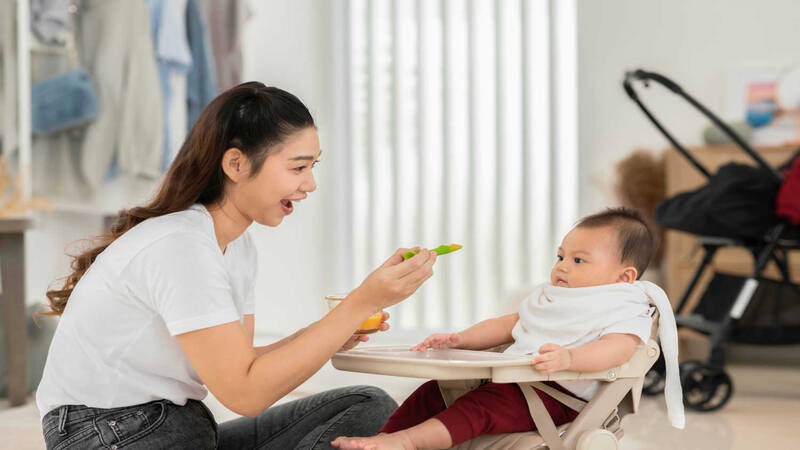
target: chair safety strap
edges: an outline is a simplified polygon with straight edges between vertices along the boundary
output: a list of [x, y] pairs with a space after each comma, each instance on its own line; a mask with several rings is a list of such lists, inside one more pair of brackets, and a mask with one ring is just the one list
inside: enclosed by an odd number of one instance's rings
[[588, 403], [584, 401], [569, 395], [546, 384], [539, 382], [532, 382], [530, 385], [546, 394], [559, 402], [577, 412], [581, 412]]
[[566, 446], [561, 438], [555, 425], [546, 408], [531, 384], [520, 384], [520, 388], [527, 401], [531, 416], [538, 431], [550, 450], [566, 450]]

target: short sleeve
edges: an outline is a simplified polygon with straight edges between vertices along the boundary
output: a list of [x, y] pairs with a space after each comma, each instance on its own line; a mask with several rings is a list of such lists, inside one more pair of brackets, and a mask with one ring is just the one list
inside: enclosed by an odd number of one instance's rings
[[179, 232], [170, 234], [153, 243], [135, 257], [128, 268], [132, 272], [131, 280], [141, 286], [134, 290], [140, 292], [144, 301], [152, 306], [163, 319], [171, 335], [175, 335], [240, 320], [240, 316], [234, 301], [231, 284], [221, 252], [215, 243], [199, 232]]
[[631, 334], [639, 337], [642, 343], [646, 343], [650, 337], [652, 325], [652, 320], [651, 316], [652, 310], [652, 306], [647, 312], [633, 318], [618, 322], [602, 330], [601, 336], [608, 334], [618, 333], [625, 334]]

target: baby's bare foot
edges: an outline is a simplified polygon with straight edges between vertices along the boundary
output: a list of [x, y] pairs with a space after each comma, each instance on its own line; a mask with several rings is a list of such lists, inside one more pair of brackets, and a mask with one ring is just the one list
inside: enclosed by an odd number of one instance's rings
[[371, 437], [340, 437], [330, 443], [332, 446], [346, 450], [416, 450], [416, 448], [408, 437], [402, 432], [397, 433], [383, 434]]
[[363, 441], [364, 438], [356, 437], [339, 437], [331, 442], [331, 446], [345, 450], [358, 450], [365, 449], [365, 445]]

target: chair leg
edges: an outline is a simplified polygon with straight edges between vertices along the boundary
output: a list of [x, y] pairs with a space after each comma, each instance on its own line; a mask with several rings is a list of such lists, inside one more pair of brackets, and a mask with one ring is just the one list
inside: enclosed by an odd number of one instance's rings
[[608, 417], [610, 409], [606, 408], [594, 407], [595, 404], [602, 403], [604, 406], [609, 404], [618, 405], [633, 387], [637, 379], [625, 379], [619, 379], [611, 383], [603, 383], [595, 396], [567, 429], [563, 437], [564, 446], [570, 449], [574, 449], [582, 433], [588, 430], [600, 428]]

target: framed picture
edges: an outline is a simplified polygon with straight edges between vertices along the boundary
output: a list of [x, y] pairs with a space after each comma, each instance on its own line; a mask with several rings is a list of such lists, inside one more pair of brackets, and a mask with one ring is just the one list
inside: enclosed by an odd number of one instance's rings
[[724, 103], [724, 116], [727, 120], [747, 122], [753, 129], [751, 143], [755, 145], [775, 145], [800, 144], [800, 66], [785, 65], [785, 66], [743, 68], [731, 71], [727, 76]]

